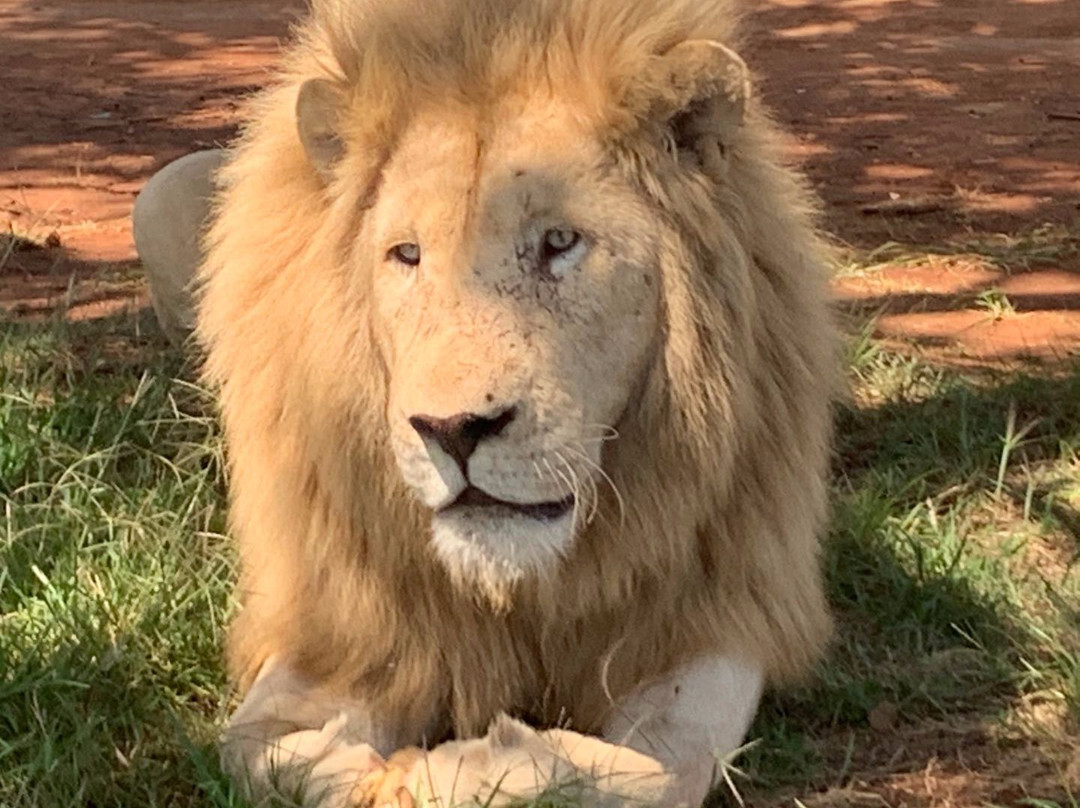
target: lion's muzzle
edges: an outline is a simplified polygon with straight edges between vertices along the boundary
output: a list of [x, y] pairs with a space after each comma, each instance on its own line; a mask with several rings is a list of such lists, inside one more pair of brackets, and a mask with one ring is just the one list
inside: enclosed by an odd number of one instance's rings
[[484, 413], [465, 411], [450, 416], [408, 415], [403, 419], [414, 433], [411, 441], [399, 441], [396, 447], [403, 475], [421, 501], [431, 509], [432, 540], [436, 552], [456, 578], [494, 593], [531, 572], [548, 566], [563, 554], [573, 538], [577, 497], [563, 475], [543, 474], [543, 451], [537, 448], [537, 439], [543, 440], [544, 430], [526, 415], [529, 405], [496, 407]]
[[[575, 498], [572, 494], [549, 501], [512, 501], [494, 495], [470, 479], [469, 460], [482, 442], [496, 438], [513, 422], [517, 414], [517, 407], [508, 407], [486, 415], [462, 413], [449, 417], [436, 417], [425, 415], [413, 415], [408, 418], [409, 423], [421, 438], [434, 468], [438, 471], [446, 488], [439, 503], [428, 502], [437, 513], [445, 515], [452, 511], [465, 512], [474, 509], [485, 509], [487, 517], [508, 516], [521, 516], [541, 520], [553, 520], [565, 515], [573, 508]], [[453, 461], [453, 465], [446, 463], [446, 457]]]

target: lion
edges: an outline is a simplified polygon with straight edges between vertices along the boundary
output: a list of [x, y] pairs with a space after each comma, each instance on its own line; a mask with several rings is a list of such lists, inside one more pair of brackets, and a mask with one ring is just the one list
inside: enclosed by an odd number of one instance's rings
[[273, 84], [250, 103], [245, 131], [225, 156], [199, 274], [197, 332], [208, 380], [217, 388], [230, 465], [231, 530], [240, 544], [242, 608], [231, 627], [229, 666], [242, 697], [223, 739], [223, 760], [255, 795], [298, 788], [312, 804], [343, 805], [382, 801], [520, 799], [573, 778], [595, 778], [587, 803], [635, 795], [662, 805], [698, 805], [712, 785], [717, 765], [742, 744], [764, 688], [806, 674], [824, 650], [831, 628], [819, 561], [837, 360], [814, 197], [782, 157], [779, 131], [752, 92], [751, 74], [738, 54], [738, 9], [721, 0], [317, 0]]

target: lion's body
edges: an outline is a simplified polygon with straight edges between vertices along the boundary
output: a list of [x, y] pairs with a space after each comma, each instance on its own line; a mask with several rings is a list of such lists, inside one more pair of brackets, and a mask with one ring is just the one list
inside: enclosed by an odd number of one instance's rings
[[[480, 733], [502, 711], [548, 726], [567, 721], [580, 731], [599, 732], [617, 703], [704, 655], [747, 659], [773, 681], [802, 673], [817, 658], [830, 629], [819, 574], [818, 537], [825, 513], [830, 394], [834, 383], [834, 341], [824, 298], [823, 262], [804, 188], [780, 163], [775, 129], [753, 102], [738, 133], [725, 182], [711, 188], [698, 177], [685, 178], [661, 161], [665, 153], [636, 149], [643, 112], [614, 100], [656, 50], [695, 36], [730, 43], [734, 26], [727, 4], [714, 0], [626, 3], [622, 0], [457, 0], [437, 14], [432, 3], [342, 0], [317, 6], [319, 23], [305, 27], [279, 82], [253, 102], [248, 128], [222, 172], [224, 190], [209, 238], [198, 324], [210, 378], [218, 385], [231, 465], [232, 527], [241, 549], [243, 609], [232, 628], [230, 662], [237, 681], [246, 688], [272, 654], [325, 692], [343, 694], [363, 705], [384, 733], [375, 746], [390, 747]], [[665, 223], [664, 242], [649, 246], [661, 259], [660, 320], [649, 372], [603, 451], [603, 466], [623, 500], [605, 488], [598, 496], [598, 517], [585, 525], [552, 573], [524, 578], [496, 605], [461, 586], [430, 549], [429, 511], [411, 495], [395, 465], [387, 423], [389, 371], [372, 305], [350, 267], [349, 254], [381, 184], [375, 181], [402, 134], [402, 105], [431, 106], [455, 87], [453, 105], [481, 123], [477, 142], [508, 137], [497, 119], [539, 85], [576, 111], [574, 123], [607, 149], [612, 169], [638, 189], [646, 211]], [[348, 84], [355, 108], [365, 108], [342, 138], [356, 144], [329, 186], [313, 170], [296, 132], [297, 91], [302, 82], [319, 76]], [[409, 36], [444, 45], [409, 50]]]
[[224, 157], [224, 151], [216, 149], [196, 152], [174, 161], [153, 176], [137, 196], [132, 215], [133, 236], [144, 271], [148, 278], [152, 306], [163, 330], [175, 345], [182, 346], [190, 336], [195, 320], [190, 287], [202, 259], [200, 240], [210, 209], [214, 191], [213, 177]]

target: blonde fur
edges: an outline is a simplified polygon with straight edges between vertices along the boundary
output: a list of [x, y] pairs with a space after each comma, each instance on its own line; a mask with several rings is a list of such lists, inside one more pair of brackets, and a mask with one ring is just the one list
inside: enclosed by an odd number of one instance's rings
[[[690, 38], [735, 42], [737, 14], [726, 0], [325, 0], [317, 3], [275, 84], [251, 103], [248, 126], [220, 176], [224, 184], [202, 274], [198, 333], [207, 355], [206, 376], [218, 386], [231, 463], [231, 525], [241, 547], [243, 608], [231, 631], [230, 663], [242, 688], [275, 653], [320, 687], [359, 699], [387, 726], [398, 728], [397, 745], [481, 733], [500, 711], [527, 715], [546, 726], [569, 720], [577, 731], [599, 732], [616, 700], [707, 653], [752, 660], [774, 683], [804, 672], [818, 656], [831, 628], [819, 578], [818, 537], [825, 514], [830, 398], [834, 387], [835, 342], [825, 303], [822, 249], [812, 230], [812, 203], [801, 181], [781, 164], [775, 127], [753, 100], [732, 144], [724, 181], [676, 164], [655, 111], [681, 102], [673, 88], [644, 78], [657, 55]], [[386, 163], [415, 109], [441, 103], [475, 111], [480, 122], [507, 97], [538, 89], [566, 102], [673, 236], [654, 246], [661, 266], [662, 327], [637, 408], [628, 411], [602, 453], [604, 470], [622, 496], [598, 492], [598, 517], [584, 526], [554, 575], [521, 581], [498, 609], [456, 585], [429, 549], [429, 515], [400, 480], [386, 432], [387, 366], [377, 349], [370, 304], [358, 291], [348, 259]], [[294, 109], [300, 84], [322, 77], [345, 89], [349, 113], [339, 121], [346, 152], [329, 185], [311, 167], [297, 135]]]

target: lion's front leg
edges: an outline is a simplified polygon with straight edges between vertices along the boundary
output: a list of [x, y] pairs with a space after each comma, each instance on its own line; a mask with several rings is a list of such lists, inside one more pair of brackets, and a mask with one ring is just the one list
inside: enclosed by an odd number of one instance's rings
[[301, 798], [304, 805], [325, 808], [366, 804], [384, 774], [389, 771], [385, 757], [394, 751], [399, 740], [390, 728], [377, 726], [361, 703], [347, 697], [329, 694], [307, 681], [279, 659], [268, 659], [227, 727], [221, 749], [223, 766], [256, 801], [275, 794], [291, 799]]
[[718, 764], [741, 746], [756, 712], [763, 686], [763, 674], [753, 663], [731, 657], [712, 656], [700, 659], [672, 674], [663, 681], [643, 689], [621, 704], [604, 728], [604, 737], [613, 743], [623, 744], [658, 759], [673, 777], [672, 785], [662, 800], [663, 806], [700, 806], [715, 782]]
[[617, 706], [600, 739], [566, 730], [538, 731], [502, 716], [483, 738], [441, 745], [413, 764], [407, 783], [411, 796], [445, 805], [464, 799], [497, 806], [526, 801], [553, 789], [565, 793], [573, 803], [592, 808], [630, 805], [699, 808], [713, 785], [718, 763], [739, 748], [756, 712], [765, 679], [757, 665], [731, 657], [704, 657], [636, 693]]

